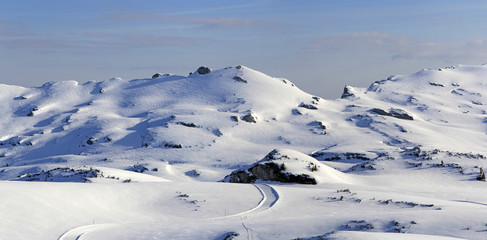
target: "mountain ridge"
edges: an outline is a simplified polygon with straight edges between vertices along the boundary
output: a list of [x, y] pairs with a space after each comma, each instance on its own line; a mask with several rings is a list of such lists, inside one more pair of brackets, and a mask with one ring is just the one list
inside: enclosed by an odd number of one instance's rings
[[151, 78], [128, 80], [117, 78], [80, 84], [76, 81], [50, 82], [34, 88], [0, 85], [0, 193], [0, 233], [7, 239], [257, 239], [485, 239], [487, 197], [484, 171], [487, 167], [487, 66], [461, 65], [455, 67], [423, 70], [415, 74], [395, 76], [373, 83], [367, 88], [345, 87], [341, 99], [330, 100], [308, 94], [286, 79], [271, 77], [241, 65], [213, 71], [203, 66], [188, 76], [156, 74]]
[[[483, 146], [487, 141], [485, 134], [478, 131], [478, 125], [483, 124], [485, 111], [482, 102], [483, 96], [473, 90], [484, 87], [477, 79], [487, 74], [486, 66], [460, 66], [441, 69], [423, 70], [410, 76], [396, 76], [374, 83], [367, 89], [353, 88], [354, 95], [335, 100], [327, 100], [305, 93], [288, 80], [271, 77], [243, 66], [236, 66], [200, 74], [196, 71], [188, 76], [165, 75], [154, 78], [127, 80], [115, 78], [105, 81], [79, 84], [75, 81], [50, 82], [36, 88], [9, 87], [4, 85], [2, 116], [4, 127], [0, 139], [2, 162], [9, 167], [63, 161], [88, 165], [94, 161], [106, 164], [114, 149], [127, 155], [121, 158], [124, 163], [114, 167], [127, 168], [133, 162], [143, 162], [145, 158], [160, 156], [159, 160], [190, 163], [200, 165], [212, 165], [216, 163], [229, 167], [252, 163], [250, 159], [257, 160], [274, 148], [291, 148], [308, 154], [325, 149], [339, 152], [355, 146], [361, 148], [359, 152], [378, 151], [397, 151], [401, 148], [419, 146], [455, 151], [459, 151], [454, 143], [461, 144], [461, 149], [482, 153]], [[456, 132], [432, 138], [427, 136], [441, 133], [441, 129]], [[239, 152], [239, 157], [225, 153], [230, 149]], [[457, 111], [468, 108], [468, 112]], [[448, 141], [438, 140], [445, 137]], [[209, 161], [196, 160], [202, 158]]]

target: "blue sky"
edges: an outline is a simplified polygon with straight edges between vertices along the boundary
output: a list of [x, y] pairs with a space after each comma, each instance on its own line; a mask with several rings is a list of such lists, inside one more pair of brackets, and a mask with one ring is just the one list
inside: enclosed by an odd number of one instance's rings
[[487, 1], [459, 1], [379, 0], [375, 1], [359, 0], [245, 1], [166, 1], [144, 0], [139, 1], [77, 0], [70, 1], [2, 0], [0, 4], [0, 83], [27, 86], [38, 86], [47, 81], [75, 80], [82, 82], [93, 80], [103, 80], [118, 76], [128, 79], [149, 77], [156, 72], [187, 75], [203, 64], [215, 69], [242, 64], [273, 76], [288, 78], [307, 92], [327, 98], [339, 97], [344, 85], [363, 87], [394, 74], [410, 74], [425, 68], [433, 68], [461, 64], [482, 64], [487, 62]]

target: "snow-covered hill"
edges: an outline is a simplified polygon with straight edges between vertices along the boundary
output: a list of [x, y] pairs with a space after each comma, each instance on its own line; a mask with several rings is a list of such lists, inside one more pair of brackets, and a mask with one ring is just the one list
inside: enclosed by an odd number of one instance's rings
[[[431, 235], [476, 239], [485, 239], [487, 194], [483, 169], [487, 168], [487, 73], [487, 65], [429, 69], [407, 76], [393, 76], [374, 83], [367, 89], [346, 86], [341, 99], [328, 100], [305, 93], [287, 79], [274, 78], [243, 66], [230, 67], [212, 71], [203, 67], [188, 76], [157, 74], [151, 78], [130, 80], [115, 78], [105, 81], [80, 84], [75, 81], [51, 82], [34, 88], [0, 85], [0, 185], [2, 189], [0, 231], [10, 239], [34, 238], [39, 239], [126, 239], [182, 239], [196, 237], [207, 239], [244, 239], [249, 238], [280, 239], [304, 238], [317, 239], [377, 239], [400, 238], [391, 232], [410, 233], [399, 237], [426, 238]], [[315, 185], [289, 184], [297, 177]], [[217, 183], [221, 180], [253, 184]], [[361, 236], [347, 231], [370, 232]], [[33, 181], [38, 183], [23, 183], [17, 181]]]
[[[231, 67], [202, 75], [196, 72], [188, 77], [166, 75], [153, 79], [124, 80], [116, 78], [101, 82], [89, 82], [81, 85], [73, 81], [46, 84], [38, 88], [22, 88], [11, 86], [2, 86], [2, 99], [1, 120], [2, 127], [0, 137], [2, 162], [9, 166], [0, 177], [7, 180], [25, 172], [26, 165], [41, 168], [48, 165], [73, 166], [93, 165], [127, 169], [138, 163], [154, 168], [160, 167], [161, 163], [183, 163], [204, 168], [218, 166], [230, 168], [250, 163], [276, 147], [292, 145], [302, 151], [309, 152], [325, 146], [322, 119], [316, 119], [309, 113], [314, 111], [301, 106], [320, 106], [324, 101], [303, 92], [287, 80], [273, 78], [245, 67]], [[215, 180], [221, 177], [203, 174], [200, 177]]]

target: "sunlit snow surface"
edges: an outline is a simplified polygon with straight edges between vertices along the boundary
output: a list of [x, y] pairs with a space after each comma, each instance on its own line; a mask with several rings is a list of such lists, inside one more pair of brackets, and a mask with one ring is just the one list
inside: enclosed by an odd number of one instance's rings
[[[487, 182], [478, 180], [482, 169], [487, 169], [487, 66], [461, 66], [424, 70], [408, 76], [393, 76], [372, 84], [368, 89], [347, 87], [342, 99], [328, 100], [307, 94], [288, 80], [271, 77], [246, 67], [237, 66], [213, 71], [204, 75], [195, 72], [188, 77], [167, 74], [156, 78], [129, 80], [115, 78], [105, 81], [80, 84], [74, 81], [48, 83], [36, 88], [0, 85], [0, 196], [0, 239], [233, 239], [425, 239], [487, 239]], [[277, 160], [278, 164], [285, 164], [288, 172], [308, 175], [316, 179], [317, 185], [307, 185], [260, 181], [250, 184], [218, 182], [233, 171], [251, 166], [274, 149], [293, 161]]]

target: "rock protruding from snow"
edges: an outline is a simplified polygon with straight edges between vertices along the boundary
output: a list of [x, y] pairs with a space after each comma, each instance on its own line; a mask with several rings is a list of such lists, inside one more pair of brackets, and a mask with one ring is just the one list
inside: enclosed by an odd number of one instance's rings
[[343, 92], [341, 96], [341, 99], [350, 98], [352, 98], [356, 96], [354, 92], [354, 91], [353, 87], [352, 87], [348, 85], [347, 84], [344, 88]]
[[152, 79], [155, 79], [160, 77], [163, 75], [160, 73], [155, 73], [152, 77]]
[[318, 108], [313, 104], [309, 104], [302, 102], [299, 106], [299, 107], [308, 109], [313, 110], [317, 110]]
[[411, 120], [415, 119], [411, 116], [405, 111], [401, 109], [396, 109], [392, 108], [394, 109], [390, 109], [389, 114], [390, 112], [391, 116], [397, 118], [407, 120]]
[[19, 181], [35, 181], [56, 182], [91, 182], [90, 179], [92, 178], [96, 178], [104, 175], [97, 169], [92, 168], [88, 169], [78, 169], [67, 167], [62, 168], [57, 168], [46, 171], [44, 171], [33, 173], [27, 173], [20, 176], [14, 180]]
[[370, 110], [372, 111], [371, 112], [381, 115], [385, 116], [389, 116], [401, 119], [408, 120], [412, 120], [415, 119], [411, 116], [405, 111], [401, 109], [390, 109], [388, 113], [384, 110], [378, 108], [374, 108]]
[[253, 115], [250, 113], [242, 117], [242, 120], [250, 123], [257, 123], [257, 117]]
[[236, 82], [247, 83], [248, 83], [248, 81], [238, 76], [234, 76], [233, 78]]
[[327, 129], [325, 124], [321, 121], [315, 121], [311, 122], [307, 125], [313, 127], [312, 131], [313, 133], [325, 135], [326, 133], [326, 129]]
[[317, 184], [318, 182], [339, 181], [344, 181], [344, 174], [325, 165], [313, 158], [297, 151], [284, 149], [282, 150], [275, 149], [268, 154], [261, 160], [247, 168], [236, 170], [224, 178], [223, 182], [244, 183], [253, 183], [259, 180], [266, 181], [273, 181], [287, 183], [312, 184]]
[[198, 74], [203, 75], [210, 73], [212, 70], [210, 68], [203, 66], [202, 66], [198, 68], [197, 71]]
[[367, 161], [378, 158], [378, 154], [371, 152], [336, 152], [324, 150], [319, 150], [321, 151], [314, 152], [311, 156], [321, 161], [333, 161], [352, 160], [356, 160]]

